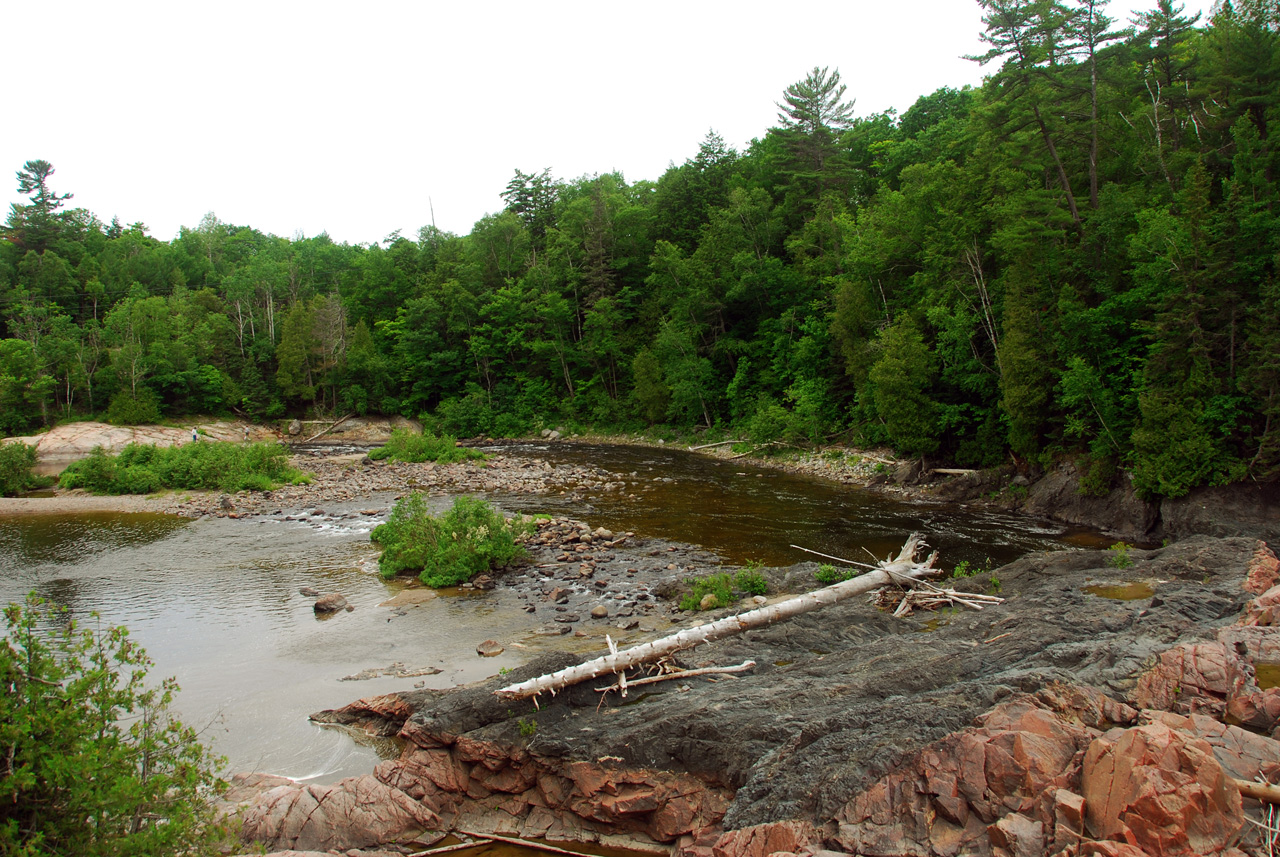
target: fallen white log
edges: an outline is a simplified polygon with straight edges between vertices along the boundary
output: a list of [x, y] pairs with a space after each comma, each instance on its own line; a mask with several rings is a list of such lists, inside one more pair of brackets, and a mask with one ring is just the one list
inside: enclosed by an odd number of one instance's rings
[[694, 451], [721, 446], [742, 443], [742, 440], [727, 440], [719, 442], [701, 445], [697, 446], [689, 447], [689, 451]]
[[923, 563], [915, 562], [915, 553], [925, 545], [922, 535], [912, 534], [895, 559], [882, 561], [879, 568], [857, 577], [762, 608], [684, 630], [666, 637], [572, 667], [496, 690], [495, 694], [506, 699], [521, 699], [535, 696], [544, 691], [554, 692], [565, 687], [607, 674], [614, 674], [638, 664], [654, 660], [677, 651], [767, 625], [892, 583], [913, 580], [938, 572], [932, 567], [937, 558], [936, 551]]

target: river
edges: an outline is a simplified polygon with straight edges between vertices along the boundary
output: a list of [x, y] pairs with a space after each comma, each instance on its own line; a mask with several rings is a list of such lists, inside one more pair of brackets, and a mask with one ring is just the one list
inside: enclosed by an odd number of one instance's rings
[[[535, 638], [519, 602], [499, 589], [488, 593], [447, 591], [406, 612], [388, 604], [405, 586], [380, 580], [368, 534], [379, 519], [361, 511], [391, 506], [390, 494], [324, 509], [325, 515], [187, 520], [152, 514], [0, 517], [0, 601], [16, 601], [33, 591], [87, 622], [95, 611], [105, 623], [126, 625], [154, 659], [153, 677], [175, 675], [182, 688], [176, 708], [228, 761], [229, 770], [260, 770], [320, 783], [366, 772], [395, 748], [385, 742], [356, 743], [347, 733], [310, 724], [306, 715], [363, 697], [418, 686], [441, 688], [474, 681], [523, 662], [540, 649], [567, 644], [572, 638]], [[520, 444], [502, 448], [507, 454], [542, 457], [554, 463], [589, 463], [628, 483], [626, 490], [532, 497], [495, 494], [490, 499], [506, 510], [573, 515], [596, 526], [697, 543], [735, 563], [791, 564], [808, 558], [789, 544], [862, 560], [896, 551], [909, 531], [924, 531], [948, 567], [962, 560], [978, 565], [1005, 563], [1028, 551], [1104, 543], [1093, 533], [1039, 525], [1027, 519], [957, 507], [900, 502], [830, 482], [669, 450], [639, 447]], [[355, 610], [317, 619], [303, 587], [343, 594]], [[438, 674], [343, 681], [343, 677], [396, 664]], [[506, 643], [507, 651], [497, 658], [479, 658], [474, 647], [488, 637]]]

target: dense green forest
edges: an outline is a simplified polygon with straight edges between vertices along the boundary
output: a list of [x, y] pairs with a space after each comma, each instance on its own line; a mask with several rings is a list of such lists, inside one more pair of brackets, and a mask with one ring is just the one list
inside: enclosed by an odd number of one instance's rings
[[51, 187], [52, 165], [33, 159], [18, 172], [20, 194], [0, 234], [0, 430], [13, 435], [89, 414], [131, 423], [187, 414], [241, 414], [254, 419], [354, 412], [421, 416], [452, 433], [515, 435], [562, 422], [600, 428], [713, 427], [762, 439], [889, 444], [904, 454], [977, 467], [1015, 460], [1034, 469], [1066, 454], [1088, 461], [1088, 490], [1104, 491], [1126, 471], [1145, 496], [1179, 496], [1196, 486], [1280, 474], [1280, 217], [1271, 132], [1280, 117], [1280, 13], [1274, 0], [1223, 3], [1203, 22], [1167, 0], [1130, 22], [1112, 22], [1096, 0], [983, 0], [987, 77], [981, 89], [938, 89], [904, 111], [858, 116], [836, 69], [815, 69], [780, 95], [778, 121], [740, 153], [710, 132], [690, 158], [653, 181], [630, 182], [617, 173], [558, 180], [549, 169], [516, 173], [501, 196], [507, 204], [461, 237], [429, 227], [366, 245], [338, 244], [325, 235], [289, 240], [207, 217], [169, 243], [150, 237], [144, 225], [105, 224]]

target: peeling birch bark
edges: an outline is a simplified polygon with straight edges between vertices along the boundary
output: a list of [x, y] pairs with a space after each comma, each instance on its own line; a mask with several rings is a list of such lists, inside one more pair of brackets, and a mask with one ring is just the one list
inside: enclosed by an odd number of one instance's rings
[[913, 581], [936, 572], [933, 565], [937, 558], [936, 550], [923, 564], [914, 559], [916, 552], [926, 545], [921, 534], [912, 534], [895, 559], [882, 561], [877, 569], [854, 578], [765, 607], [680, 631], [675, 634], [568, 668], [496, 690], [495, 695], [508, 699], [525, 699], [547, 691], [552, 692], [603, 675], [612, 674], [675, 652], [770, 624], [894, 583]]

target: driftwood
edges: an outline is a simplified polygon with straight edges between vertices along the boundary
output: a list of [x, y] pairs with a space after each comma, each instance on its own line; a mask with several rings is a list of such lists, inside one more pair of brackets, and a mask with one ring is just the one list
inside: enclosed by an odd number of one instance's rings
[[354, 416], [354, 413], [349, 413], [315, 434], [297, 443], [303, 444], [308, 443], [329, 432], [347, 420]]
[[654, 660], [677, 651], [767, 625], [892, 583], [913, 580], [938, 572], [932, 567], [938, 556], [935, 551], [925, 562], [916, 562], [915, 555], [925, 544], [922, 535], [912, 534], [896, 558], [883, 561], [877, 569], [857, 577], [765, 607], [680, 631], [676, 634], [562, 670], [499, 689], [494, 694], [509, 699], [532, 698], [544, 691], [555, 691], [571, 685], [607, 674], [615, 674], [638, 664]]
[[494, 834], [457, 830], [457, 834], [475, 840], [413, 853], [408, 857], [422, 857], [481, 847], [493, 842], [497, 842], [550, 853], [572, 857], [592, 857], [586, 853], [562, 848], [534, 840], [526, 840]]
[[728, 440], [715, 443], [706, 444], [692, 447], [688, 447], [690, 451], [694, 451], [721, 446], [741, 443], [744, 441], [738, 440]]
[[916, 581], [921, 588], [909, 590], [899, 598], [899, 594], [887, 589], [881, 593], [877, 600], [878, 606], [887, 609], [894, 606], [893, 616], [898, 617], [908, 615], [916, 608], [931, 610], [944, 606], [959, 604], [975, 610], [983, 610], [984, 606], [1003, 603], [1004, 599], [996, 596], [977, 593], [963, 592], [938, 587], [926, 581]]
[[1237, 779], [1233, 779], [1233, 783], [1243, 795], [1265, 802], [1275, 804], [1280, 804], [1280, 785], [1275, 785]]
[[656, 683], [671, 680], [696, 677], [707, 675], [732, 674], [746, 671], [754, 667], [757, 662], [749, 660], [737, 665], [722, 667], [712, 667], [684, 670], [679, 670], [639, 679], [628, 680], [625, 685], [621, 683], [595, 688], [597, 693], [606, 693], [617, 690], [621, 690], [624, 697], [628, 688]]
[[972, 469], [950, 468], [933, 468], [930, 472], [937, 474], [963, 476], [977, 473], [979, 471]]

